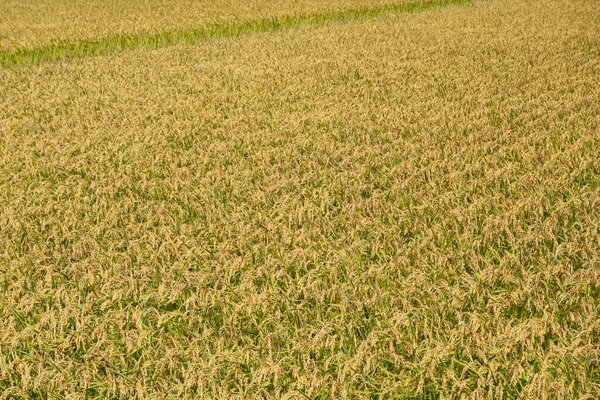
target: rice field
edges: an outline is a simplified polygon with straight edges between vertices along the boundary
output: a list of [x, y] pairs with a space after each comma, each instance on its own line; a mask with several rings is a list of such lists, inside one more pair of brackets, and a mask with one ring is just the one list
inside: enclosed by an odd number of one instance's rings
[[[0, 399], [595, 399], [600, 397], [600, 3], [595, 0], [474, 0], [408, 8], [402, 3], [357, 0], [277, 2], [197, 2], [178, 0], [170, 8], [161, 0], [105, 3], [99, 9], [77, 1], [6, 1], [0, 7], [1, 54], [6, 60], [19, 52], [50, 52], [48, 37], [70, 43], [54, 56], [21, 59], [0, 68]], [[222, 35], [177, 36], [164, 46], [123, 45], [118, 51], [69, 53], [93, 39], [98, 45], [117, 37], [231, 25], [285, 18], [289, 23]], [[48, 26], [35, 25], [33, 9], [48, 9]], [[135, 19], [121, 13], [135, 8]]]
[[251, 21], [257, 23], [296, 17], [351, 12], [393, 9], [412, 5], [424, 6], [441, 2], [441, 0], [332, 0], [328, 1], [312, 0], [236, 0], [137, 0], [131, 1], [115, 0], [4, 0], [0, 4], [0, 50], [15, 52], [59, 45], [65, 42], [82, 41], [105, 42], [116, 37], [132, 37], [162, 35], [239, 25]]

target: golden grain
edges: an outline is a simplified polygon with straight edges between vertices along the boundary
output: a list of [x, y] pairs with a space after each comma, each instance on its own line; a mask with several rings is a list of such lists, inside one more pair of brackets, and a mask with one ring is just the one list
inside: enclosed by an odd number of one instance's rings
[[196, 29], [212, 25], [297, 15], [349, 10], [365, 7], [373, 7], [404, 3], [427, 2], [427, 0], [336, 0], [327, 2], [316, 0], [296, 0], [292, 2], [281, 0], [246, 0], [242, 1], [222, 0], [213, 1], [203, 0], [179, 0], [175, 1], [161, 0], [130, 1], [116, 0], [5, 0], [0, 3], [0, 50], [10, 51], [35, 48], [63, 41], [84, 40], [92, 40], [120, 35], [154, 34], [166, 31]]
[[399, 15], [145, 51], [0, 71], [0, 384], [1, 398], [96, 398], [418, 398], [594, 399], [600, 397], [600, 50], [600, 6], [592, 0], [494, 0], [406, 15]]

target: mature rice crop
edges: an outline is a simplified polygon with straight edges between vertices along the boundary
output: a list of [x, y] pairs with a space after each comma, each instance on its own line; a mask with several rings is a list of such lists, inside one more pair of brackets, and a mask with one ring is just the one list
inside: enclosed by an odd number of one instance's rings
[[328, 12], [311, 12], [311, 7], [304, 7], [307, 11], [298, 14], [278, 16], [276, 12], [270, 17], [259, 19], [252, 19], [252, 12], [240, 21], [228, 21], [205, 25], [200, 25], [190, 29], [179, 29], [154, 32], [150, 31], [124, 34], [114, 34], [108, 37], [56, 41], [31, 48], [26, 47], [13, 50], [0, 51], [0, 67], [14, 67], [82, 57], [112, 54], [129, 50], [144, 49], [153, 49], [180, 44], [192, 44], [206, 40], [224, 37], [232, 37], [254, 33], [271, 32], [306, 25], [314, 26], [327, 23], [339, 22], [394, 13], [402, 13], [422, 11], [430, 8], [465, 3], [471, 0], [417, 0], [379, 6], [371, 4], [366, 7], [337, 10], [336, 6]]
[[169, 31], [182, 31], [253, 21], [319, 13], [328, 13], [377, 7], [397, 7], [404, 4], [427, 4], [432, 0], [296, 0], [292, 1], [280, 0], [142, 0], [135, 1], [113, 0], [3, 0], [0, 4], [0, 50], [15, 51], [25, 48], [29, 49], [56, 44], [65, 41], [94, 40], [117, 36], [149, 35]]
[[0, 398], [67, 398], [488, 399], [592, 399], [600, 397], [600, 5], [596, 0], [490, 0], [408, 14], [399, 14], [162, 48], [0, 70]]

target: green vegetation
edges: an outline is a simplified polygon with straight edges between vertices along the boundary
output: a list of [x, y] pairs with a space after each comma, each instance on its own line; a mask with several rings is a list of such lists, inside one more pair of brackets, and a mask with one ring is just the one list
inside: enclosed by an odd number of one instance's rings
[[66, 49], [57, 63], [14, 62], [0, 73], [0, 398], [364, 399], [597, 399], [600, 395], [600, 4], [594, 0], [488, 0], [412, 13], [339, 14], [343, 24], [301, 17], [286, 30], [273, 25], [262, 34], [228, 36], [149, 50], [140, 45], [126, 45], [131, 51], [68, 60]]

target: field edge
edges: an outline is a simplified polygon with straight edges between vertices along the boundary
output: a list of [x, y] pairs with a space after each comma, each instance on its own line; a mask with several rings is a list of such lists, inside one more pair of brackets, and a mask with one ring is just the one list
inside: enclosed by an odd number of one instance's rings
[[273, 32], [296, 27], [314, 25], [322, 25], [329, 22], [339, 22], [379, 16], [387, 14], [418, 12], [434, 8], [471, 3], [473, 0], [423, 0], [416, 2], [332, 12], [281, 17], [213, 25], [198, 29], [165, 31], [161, 33], [111, 36], [98, 40], [86, 40], [64, 41], [29, 49], [22, 49], [15, 51], [0, 51], [0, 66], [5, 68], [35, 65], [47, 62], [68, 60], [90, 56], [100, 56], [140, 49], [155, 49], [182, 44], [194, 44], [205, 40], [217, 38], [242, 36], [247, 34]]

